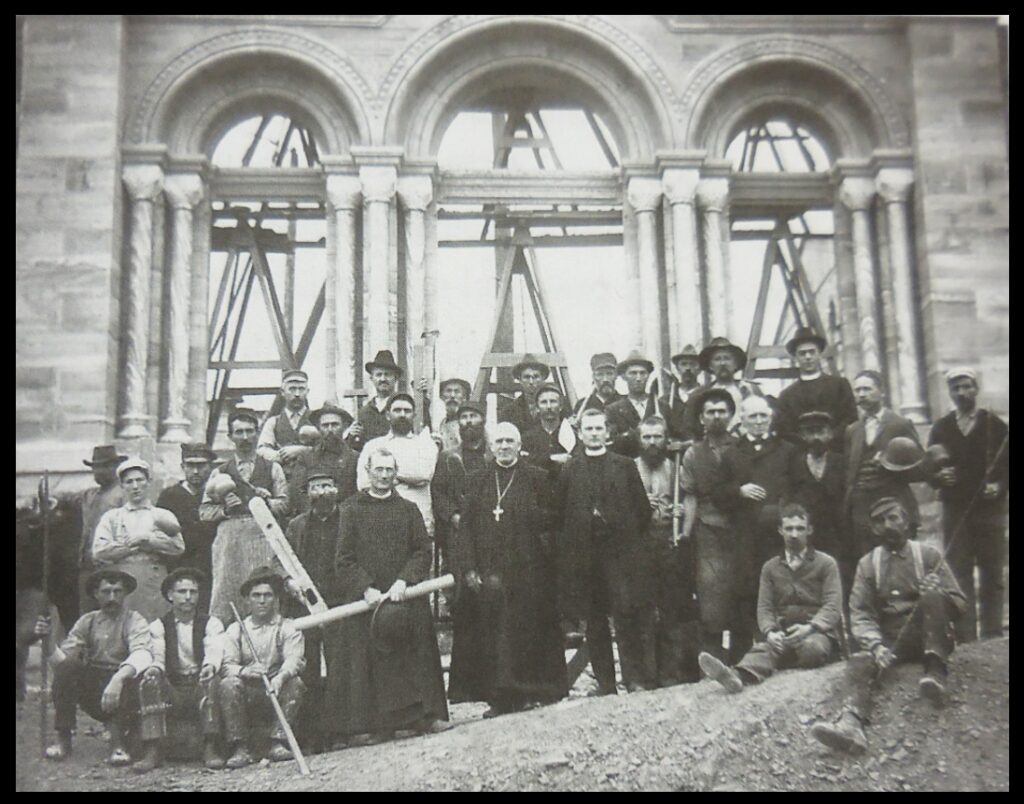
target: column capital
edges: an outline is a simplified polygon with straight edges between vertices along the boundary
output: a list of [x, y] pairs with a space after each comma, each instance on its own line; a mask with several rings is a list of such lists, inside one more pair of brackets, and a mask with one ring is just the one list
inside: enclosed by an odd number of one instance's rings
[[359, 171], [359, 177], [361, 184], [364, 201], [368, 203], [379, 202], [390, 203], [397, 191], [397, 169], [392, 166], [362, 166]]
[[167, 176], [164, 188], [166, 194], [174, 209], [185, 210], [191, 210], [199, 204], [205, 193], [204, 183], [199, 175], [195, 173], [180, 174], [176, 173]]
[[875, 183], [872, 179], [864, 177], [846, 177], [839, 183], [839, 197], [843, 204], [852, 211], [859, 211], [866, 210], [870, 205], [876, 193]]
[[152, 164], [129, 164], [122, 167], [122, 180], [130, 196], [133, 201], [145, 200], [154, 201], [162, 189], [164, 181], [164, 172], [160, 166]]
[[339, 174], [329, 173], [326, 177], [326, 192], [329, 202], [335, 210], [342, 209], [353, 209], [358, 207], [362, 188], [362, 184], [359, 177], [351, 174]]
[[403, 176], [398, 179], [397, 190], [400, 200], [404, 207], [412, 210], [425, 211], [433, 197], [433, 182], [429, 175], [414, 175], [412, 176]]
[[700, 180], [700, 170], [695, 168], [667, 168], [662, 175], [662, 185], [665, 198], [673, 205], [681, 203], [692, 204], [694, 199], [698, 184]]
[[698, 183], [696, 193], [699, 204], [705, 209], [720, 212], [724, 211], [729, 195], [729, 180], [724, 178], [705, 178]]
[[912, 169], [906, 168], [882, 168], [876, 175], [875, 183], [878, 194], [883, 198], [886, 203], [903, 203], [907, 201], [914, 181], [914, 173]]
[[662, 184], [660, 180], [654, 178], [640, 177], [633, 177], [628, 180], [627, 189], [627, 199], [631, 207], [638, 211], [653, 211], [657, 206], [662, 194]]

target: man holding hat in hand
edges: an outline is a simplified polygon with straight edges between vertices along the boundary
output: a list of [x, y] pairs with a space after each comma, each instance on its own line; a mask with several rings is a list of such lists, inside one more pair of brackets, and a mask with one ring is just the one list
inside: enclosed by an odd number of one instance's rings
[[139, 612], [149, 622], [166, 612], [166, 603], [160, 590], [161, 584], [167, 574], [169, 561], [183, 554], [185, 548], [180, 525], [174, 514], [165, 509], [153, 506], [148, 497], [151, 475], [150, 464], [140, 459], [128, 459], [118, 467], [117, 474], [127, 499], [123, 506], [106, 512], [97, 526], [93, 547], [93, 560], [100, 566], [108, 566], [131, 574], [137, 583], [125, 601], [125, 605]]
[[294, 368], [283, 370], [280, 394], [284, 401], [284, 407], [279, 414], [268, 417], [261, 430], [256, 453], [268, 461], [279, 462], [285, 470], [285, 475], [289, 476], [295, 460], [306, 448], [300, 441], [300, 432], [303, 427], [312, 427], [307, 400], [309, 391], [308, 376], [304, 370]]
[[356, 420], [345, 433], [346, 440], [356, 452], [360, 452], [365, 444], [371, 440], [387, 434], [390, 428], [387, 413], [387, 405], [390, 398], [398, 389], [398, 382], [404, 370], [397, 364], [391, 350], [379, 350], [374, 360], [365, 363], [365, 368], [375, 389], [375, 395], [359, 408]]
[[83, 491], [81, 499], [82, 531], [79, 558], [79, 574], [78, 583], [79, 607], [82, 612], [90, 610], [94, 607], [94, 600], [85, 592], [85, 582], [95, 568], [92, 561], [92, 546], [96, 528], [102, 516], [108, 511], [124, 504], [125, 498], [116, 473], [117, 466], [127, 459], [127, 455], [119, 454], [112, 444], [93, 447], [92, 460], [83, 460], [83, 464], [91, 468], [97, 486]]

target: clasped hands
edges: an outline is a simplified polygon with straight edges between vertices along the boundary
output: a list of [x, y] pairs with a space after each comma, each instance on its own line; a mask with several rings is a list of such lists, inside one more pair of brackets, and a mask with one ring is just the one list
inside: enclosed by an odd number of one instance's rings
[[788, 647], [794, 647], [805, 639], [814, 632], [814, 628], [809, 624], [794, 624], [783, 630], [772, 631], [767, 635], [766, 640], [774, 652], [781, 653]]

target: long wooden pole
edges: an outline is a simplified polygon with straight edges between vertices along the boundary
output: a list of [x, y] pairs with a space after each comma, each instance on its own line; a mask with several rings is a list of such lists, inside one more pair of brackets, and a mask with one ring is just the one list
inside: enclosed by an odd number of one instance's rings
[[[372, 611], [375, 606], [361, 600], [332, 608], [325, 612], [297, 618], [292, 621], [295, 628], [299, 630], [306, 630], [360, 614]], [[426, 596], [436, 591], [440, 591], [455, 586], [455, 577], [450, 573], [440, 577], [428, 580], [407, 588], [405, 594], [405, 600]]]
[[[260, 675], [262, 679], [279, 723], [284, 731], [289, 746], [300, 769], [301, 774], [305, 776], [310, 775], [310, 771], [292, 730], [286, 718], [266, 672], [262, 671]], [[257, 664], [259, 664], [259, 658], [250, 635], [234, 603], [229, 601], [230, 606], [244, 638]]]
[[[48, 591], [48, 584], [50, 528], [50, 499], [48, 470], [44, 470], [39, 489], [40, 510], [42, 518], [42, 567], [41, 588], [43, 599], [43, 605], [47, 607], [49, 614], [50, 605]], [[41, 681], [39, 697], [40, 705], [40, 740], [41, 754], [45, 759], [46, 753], [48, 665], [48, 651], [50, 634], [42, 636], [40, 665]]]
[[680, 531], [681, 517], [677, 512], [680, 501], [680, 469], [682, 449], [675, 451], [674, 462], [673, 485], [673, 504], [672, 527], [672, 534], [673, 546], [678, 545], [680, 538]]

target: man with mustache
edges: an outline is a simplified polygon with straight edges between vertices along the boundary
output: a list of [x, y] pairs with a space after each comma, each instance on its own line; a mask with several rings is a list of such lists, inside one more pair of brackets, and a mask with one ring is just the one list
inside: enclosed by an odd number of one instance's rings
[[628, 392], [625, 398], [609, 405], [606, 410], [610, 429], [613, 439], [613, 448], [617, 453], [633, 458], [639, 454], [639, 425], [642, 420], [653, 415], [661, 415], [658, 399], [647, 390], [648, 380], [654, 369], [653, 363], [635, 351], [618, 365], [617, 370], [626, 383]]
[[[747, 354], [739, 347], [733, 344], [726, 337], [716, 337], [699, 353], [700, 367], [710, 379], [710, 383], [704, 387], [724, 389], [732, 398], [734, 405], [734, 415], [728, 426], [731, 432], [738, 430], [740, 406], [743, 400], [751, 396], [763, 397], [764, 393], [757, 383], [742, 379], [737, 379], [735, 375], [747, 365]], [[692, 432], [698, 432], [700, 411], [694, 409], [691, 413], [690, 427]]]
[[437, 432], [440, 437], [442, 450], [452, 449], [458, 447], [460, 440], [460, 425], [458, 412], [462, 404], [469, 400], [472, 390], [469, 382], [459, 378], [450, 378], [439, 382], [439, 394], [445, 405], [445, 419], [437, 427]]
[[574, 452], [578, 451], [576, 434], [569, 422], [564, 416], [564, 398], [560, 388], [552, 384], [541, 386], [537, 393], [537, 401], [539, 412], [537, 423], [522, 435], [522, 447], [528, 462], [546, 472], [552, 481], [556, 480], [560, 469]]
[[367, 442], [357, 464], [357, 486], [360, 491], [369, 488], [371, 480], [369, 472], [369, 454], [376, 450], [385, 449], [394, 455], [399, 467], [394, 490], [402, 497], [415, 503], [421, 512], [429, 534], [433, 539], [434, 523], [430, 485], [437, 462], [438, 449], [426, 428], [419, 434], [413, 432], [414, 426], [415, 402], [410, 394], [400, 393], [392, 396], [388, 402], [386, 409], [390, 429], [387, 434]]
[[351, 413], [327, 401], [323, 406], [310, 415], [310, 420], [320, 433], [317, 443], [300, 455], [293, 466], [289, 487], [289, 509], [292, 516], [308, 511], [307, 484], [312, 472], [326, 472], [334, 478], [339, 503], [358, 491], [356, 481], [358, 455], [344, 440], [344, 431], [353, 421]]
[[120, 454], [112, 444], [93, 447], [92, 460], [83, 460], [83, 464], [90, 467], [96, 485], [82, 492], [81, 501], [82, 529], [79, 553], [78, 594], [78, 605], [72, 616], [66, 620], [70, 622], [77, 618], [78, 612], [90, 611], [95, 605], [94, 599], [85, 592], [85, 582], [95, 568], [92, 559], [92, 548], [96, 527], [105, 513], [124, 504], [125, 496], [117, 477], [116, 468], [129, 456]]
[[803, 668], [819, 667], [838, 657], [840, 641], [841, 607], [841, 590], [838, 566], [832, 557], [809, 544], [813, 532], [808, 513], [801, 505], [789, 503], [779, 510], [778, 531], [783, 540], [783, 552], [765, 563], [760, 573], [757, 614], [761, 638], [732, 669], [708, 652], [699, 656], [701, 670], [731, 693], [739, 693], [744, 686], [762, 682], [777, 670], [794, 667]]
[[361, 451], [367, 442], [387, 434], [390, 428], [387, 413], [387, 405], [390, 398], [398, 389], [398, 382], [404, 371], [396, 362], [391, 350], [379, 350], [374, 360], [365, 363], [365, 370], [369, 375], [375, 390], [375, 395], [359, 408], [356, 420], [345, 432], [345, 438], [349, 445], [357, 452]]
[[308, 374], [300, 369], [287, 369], [283, 372], [280, 392], [284, 402], [283, 410], [279, 414], [268, 417], [261, 430], [256, 453], [266, 460], [280, 463], [285, 472], [286, 478], [290, 477], [295, 460], [307, 449], [300, 442], [299, 434], [302, 427], [310, 425], [310, 413], [307, 401], [309, 391]]
[[689, 403], [699, 389], [699, 381], [700, 365], [698, 353], [693, 345], [687, 344], [680, 352], [672, 356], [672, 362], [675, 372], [672, 376], [667, 393], [661, 400], [662, 411], [667, 423], [669, 436], [673, 439], [687, 441], [695, 440], [698, 436], [692, 427], [694, 417], [690, 412]]
[[953, 650], [952, 625], [963, 613], [966, 600], [941, 553], [929, 545], [909, 540], [910, 524], [908, 513], [900, 500], [893, 496], [875, 500], [870, 509], [871, 526], [880, 544], [860, 559], [850, 597], [851, 631], [861, 650], [849, 658], [845, 670], [846, 706], [838, 722], [831, 724], [820, 723], [811, 728], [811, 735], [833, 750], [862, 754], [868, 747], [863, 725], [868, 722], [877, 682], [885, 680], [885, 670], [897, 662], [924, 661], [924, 675], [919, 682], [920, 694], [938, 708], [946, 701], [947, 658]]
[[590, 363], [592, 373], [593, 389], [587, 397], [579, 399], [573, 410], [573, 419], [577, 428], [579, 419], [583, 411], [591, 409], [604, 410], [607, 406], [624, 398], [615, 388], [618, 361], [613, 353], [599, 353], [592, 356]]

